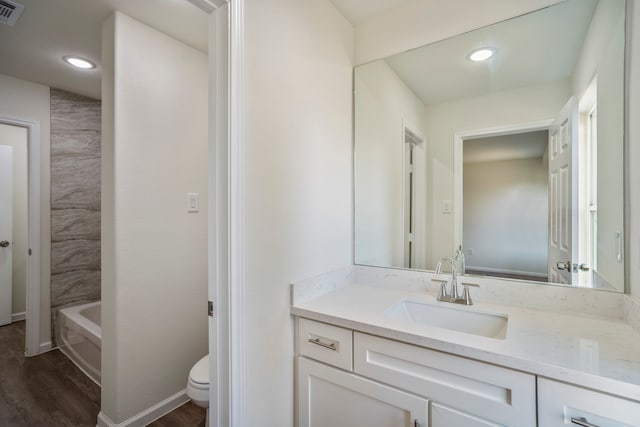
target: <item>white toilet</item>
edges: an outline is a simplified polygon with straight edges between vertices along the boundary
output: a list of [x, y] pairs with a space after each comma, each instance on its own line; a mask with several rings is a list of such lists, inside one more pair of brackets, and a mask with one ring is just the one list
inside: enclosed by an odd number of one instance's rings
[[209, 411], [209, 389], [210, 385], [209, 381], [209, 355], [207, 354], [194, 365], [190, 371], [187, 386], [187, 394], [191, 399], [194, 404], [207, 409], [206, 421], [206, 425], [208, 425]]

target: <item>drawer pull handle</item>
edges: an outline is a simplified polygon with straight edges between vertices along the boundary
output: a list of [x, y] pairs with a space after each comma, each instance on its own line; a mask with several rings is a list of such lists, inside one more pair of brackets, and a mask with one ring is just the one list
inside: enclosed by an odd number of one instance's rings
[[338, 351], [335, 343], [325, 343], [320, 340], [320, 338], [309, 338], [308, 341], [309, 342], [313, 344], [318, 345], [322, 347], [327, 348], [334, 351]]
[[571, 420], [572, 423], [583, 427], [598, 427], [597, 425], [589, 423], [586, 418], [582, 417], [578, 418], [572, 417]]

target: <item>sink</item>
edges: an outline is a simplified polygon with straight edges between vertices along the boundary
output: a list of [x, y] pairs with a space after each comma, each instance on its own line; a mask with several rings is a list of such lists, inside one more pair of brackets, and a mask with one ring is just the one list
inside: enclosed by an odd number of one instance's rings
[[386, 310], [384, 315], [390, 319], [431, 326], [481, 336], [499, 339], [504, 339], [506, 335], [508, 316], [501, 314], [472, 311], [455, 307], [447, 307], [408, 300], [402, 300]]

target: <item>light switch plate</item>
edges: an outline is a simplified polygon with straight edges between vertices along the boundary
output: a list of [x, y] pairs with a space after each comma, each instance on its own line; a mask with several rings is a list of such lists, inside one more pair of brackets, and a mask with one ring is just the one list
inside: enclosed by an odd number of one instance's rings
[[443, 200], [442, 205], [442, 213], [445, 214], [451, 214], [451, 205], [452, 201], [450, 200]]
[[190, 213], [194, 213], [199, 212], [199, 198], [198, 193], [187, 193], [187, 212]]

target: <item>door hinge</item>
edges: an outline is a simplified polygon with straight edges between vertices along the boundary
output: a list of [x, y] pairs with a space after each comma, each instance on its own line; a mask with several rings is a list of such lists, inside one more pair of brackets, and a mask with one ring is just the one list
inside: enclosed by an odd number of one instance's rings
[[210, 317], [214, 317], [214, 303], [212, 301], [208, 301], [208, 316]]

